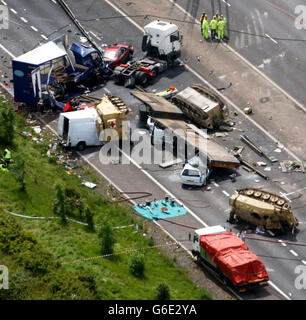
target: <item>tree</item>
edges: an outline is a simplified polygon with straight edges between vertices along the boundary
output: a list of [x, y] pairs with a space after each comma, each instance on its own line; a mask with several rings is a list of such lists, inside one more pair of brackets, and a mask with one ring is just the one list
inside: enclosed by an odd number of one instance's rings
[[163, 282], [159, 284], [156, 289], [156, 300], [170, 300], [170, 290], [167, 284]]
[[129, 269], [131, 273], [132, 274], [137, 277], [142, 277], [144, 273], [145, 267], [145, 262], [144, 255], [139, 253], [134, 253], [131, 257], [129, 263]]
[[65, 224], [67, 223], [66, 211], [65, 194], [63, 186], [59, 183], [58, 182], [55, 186], [56, 194], [56, 198], [53, 205], [53, 211], [55, 214], [60, 216], [61, 218], [62, 223]]
[[10, 170], [12, 174], [15, 179], [20, 185], [22, 191], [24, 191], [26, 187], [25, 178], [25, 162], [22, 157], [23, 156], [17, 155], [15, 158], [14, 164]]
[[95, 231], [95, 228], [93, 218], [94, 214], [92, 213], [88, 207], [86, 207], [85, 212], [86, 221], [88, 225], [87, 227], [88, 231], [93, 232]]
[[77, 209], [79, 213], [79, 217], [81, 220], [83, 219], [84, 205], [80, 195], [78, 191], [73, 188], [66, 188], [65, 191], [65, 196], [66, 212], [67, 216], [74, 216], [75, 209], [76, 211]]
[[14, 128], [15, 122], [15, 116], [13, 111], [12, 108], [6, 108], [6, 109], [0, 111], [0, 142], [2, 146], [6, 147], [12, 145], [13, 143], [14, 138], [15, 134], [15, 126]]
[[102, 223], [102, 226], [99, 233], [99, 237], [101, 240], [101, 250], [102, 254], [112, 254], [113, 252], [113, 248], [116, 241], [114, 234], [114, 231], [111, 224], [105, 219], [104, 219]]

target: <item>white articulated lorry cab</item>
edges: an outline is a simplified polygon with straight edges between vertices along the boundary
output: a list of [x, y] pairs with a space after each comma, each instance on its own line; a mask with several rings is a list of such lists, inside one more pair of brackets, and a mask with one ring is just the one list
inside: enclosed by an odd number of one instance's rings
[[181, 45], [182, 37], [179, 32], [177, 25], [163, 21], [157, 20], [150, 23], [144, 27], [145, 33], [143, 39], [143, 43], [142, 47], [143, 51], [147, 51], [149, 56], [154, 57], [161, 59], [168, 60], [166, 61], [174, 60], [180, 57], [181, 53]]
[[181, 55], [181, 47], [182, 37], [177, 26], [170, 22], [156, 20], [143, 27], [145, 31], [142, 41], [142, 50], [146, 55], [142, 58], [131, 61], [126, 64], [121, 64], [114, 69], [114, 80], [116, 84], [122, 84], [126, 87], [135, 87], [136, 84], [145, 87], [161, 73], [173, 67], [177, 64], [177, 60]]

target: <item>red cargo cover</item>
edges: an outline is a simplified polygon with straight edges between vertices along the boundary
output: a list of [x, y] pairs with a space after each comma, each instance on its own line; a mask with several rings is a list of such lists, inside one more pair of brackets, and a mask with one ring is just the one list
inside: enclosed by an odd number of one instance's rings
[[243, 241], [232, 232], [224, 232], [219, 234], [203, 235], [200, 236], [200, 246], [208, 253], [212, 260], [218, 267], [232, 282], [235, 286], [267, 280], [269, 280], [267, 272], [263, 263], [247, 246]]

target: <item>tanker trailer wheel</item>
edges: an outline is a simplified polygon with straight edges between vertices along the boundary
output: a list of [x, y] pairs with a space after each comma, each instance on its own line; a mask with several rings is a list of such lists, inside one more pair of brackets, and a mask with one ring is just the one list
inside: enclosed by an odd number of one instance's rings
[[235, 211], [233, 209], [232, 211], [231, 209], [229, 218], [228, 222], [231, 224], [235, 224], [237, 219], [236, 219], [235, 215]]

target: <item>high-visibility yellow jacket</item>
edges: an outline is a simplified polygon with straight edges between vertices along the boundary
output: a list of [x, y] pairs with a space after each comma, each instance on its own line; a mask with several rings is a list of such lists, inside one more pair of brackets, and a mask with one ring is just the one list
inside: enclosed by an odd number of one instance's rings
[[4, 159], [11, 159], [11, 151], [7, 149], [5, 149], [4, 154]]
[[209, 29], [209, 24], [208, 20], [204, 18], [202, 25], [202, 28], [205, 29]]
[[219, 31], [220, 30], [224, 30], [224, 25], [225, 27], [224, 22], [223, 20], [220, 20], [217, 25]]
[[2, 163], [0, 166], [0, 170], [6, 172], [8, 172], [8, 170]]
[[211, 20], [210, 24], [210, 28], [213, 30], [216, 30], [217, 28], [217, 23], [218, 23], [216, 19], [212, 19], [214, 20]]

